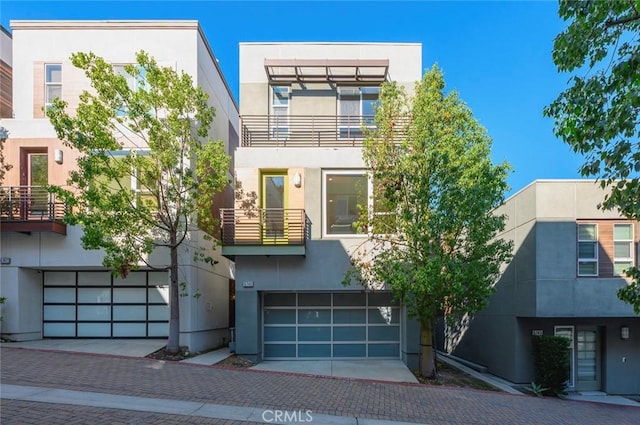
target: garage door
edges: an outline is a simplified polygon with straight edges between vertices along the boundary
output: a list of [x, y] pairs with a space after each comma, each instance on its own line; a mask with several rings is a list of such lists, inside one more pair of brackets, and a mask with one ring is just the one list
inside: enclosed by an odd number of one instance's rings
[[367, 293], [263, 293], [263, 351], [265, 359], [317, 359], [336, 358], [340, 359], [367, 358], [391, 358], [395, 359], [400, 357], [400, 310], [392, 301], [391, 294], [385, 292]]
[[109, 272], [99, 271], [44, 271], [43, 276], [43, 337], [90, 338], [133, 337], [137, 338], [154, 337], [166, 337], [168, 333], [169, 308], [168, 303], [168, 276], [166, 272], [153, 272], [143, 271], [131, 272], [126, 279], [114, 278]]

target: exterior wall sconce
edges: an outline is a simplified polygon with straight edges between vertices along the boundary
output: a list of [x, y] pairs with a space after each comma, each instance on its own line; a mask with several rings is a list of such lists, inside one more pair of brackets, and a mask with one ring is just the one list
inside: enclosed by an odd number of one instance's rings
[[62, 164], [63, 162], [63, 151], [60, 149], [55, 149], [54, 152], [54, 161], [58, 164]]
[[627, 340], [630, 338], [630, 334], [629, 327], [625, 325], [622, 325], [620, 328], [620, 338], [623, 340]]
[[295, 187], [298, 188], [300, 188], [302, 183], [302, 178], [300, 173], [296, 172], [293, 178], [293, 182]]

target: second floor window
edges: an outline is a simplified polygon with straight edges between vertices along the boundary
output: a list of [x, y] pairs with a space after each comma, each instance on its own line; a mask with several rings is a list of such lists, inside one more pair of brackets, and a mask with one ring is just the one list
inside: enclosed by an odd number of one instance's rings
[[586, 223], [584, 224], [578, 224], [578, 276], [598, 276], [598, 243], [597, 224]]
[[62, 93], [62, 64], [45, 64], [45, 108], [50, 107], [55, 99], [61, 97]]
[[633, 226], [630, 222], [623, 224], [614, 224], [614, 258], [613, 271], [614, 275], [624, 275], [625, 270], [633, 266], [634, 263], [633, 258], [633, 242], [634, 238], [633, 231]]
[[340, 138], [362, 138], [362, 126], [372, 126], [374, 123], [374, 114], [378, 101], [379, 87], [343, 87], [339, 89], [339, 113], [340, 117], [339, 121], [340, 125], [339, 134]]
[[[138, 66], [136, 67], [140, 73], [136, 76], [129, 74], [125, 68], [125, 65], [113, 65], [113, 69], [115, 73], [124, 77], [130, 90], [135, 91], [140, 90], [145, 88], [146, 80], [146, 70], [143, 68]], [[116, 116], [122, 117], [127, 115], [126, 106], [116, 112]]]

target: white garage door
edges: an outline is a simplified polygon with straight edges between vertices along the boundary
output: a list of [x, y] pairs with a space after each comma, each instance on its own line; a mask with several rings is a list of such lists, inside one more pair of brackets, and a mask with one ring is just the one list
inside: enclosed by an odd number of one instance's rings
[[297, 358], [316, 359], [336, 358], [334, 359], [377, 358], [396, 359], [400, 357], [400, 309], [392, 301], [391, 294], [386, 292], [364, 293], [263, 293], [263, 353], [265, 359], [293, 359]]
[[131, 272], [126, 279], [114, 278], [110, 272], [98, 271], [44, 271], [43, 276], [43, 337], [87, 338], [150, 337], [166, 337], [168, 333], [169, 308], [168, 303], [168, 274], [164, 272], [139, 271]]

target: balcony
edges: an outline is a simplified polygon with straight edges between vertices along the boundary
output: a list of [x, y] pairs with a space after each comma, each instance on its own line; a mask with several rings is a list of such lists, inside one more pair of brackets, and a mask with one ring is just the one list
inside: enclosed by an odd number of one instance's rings
[[66, 208], [63, 203], [56, 201], [55, 195], [48, 192], [46, 187], [38, 186], [8, 186], [0, 188], [0, 232], [17, 232], [29, 234], [33, 232], [51, 232], [66, 235], [66, 224], [62, 221]]
[[303, 209], [283, 209], [275, 208], [235, 209], [223, 208], [221, 212], [221, 225], [222, 255], [232, 258], [238, 255], [305, 255], [306, 241], [311, 236], [311, 223]]
[[[241, 117], [241, 147], [361, 147], [366, 129], [374, 129], [374, 117], [370, 115], [345, 116], [275, 115], [246, 115]], [[393, 133], [400, 140], [404, 130], [403, 125], [398, 125], [397, 131]]]

